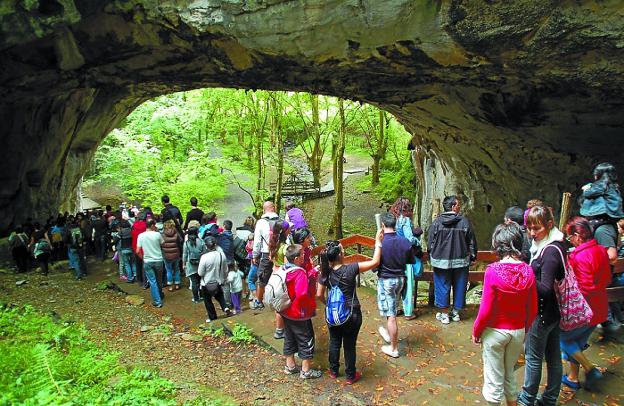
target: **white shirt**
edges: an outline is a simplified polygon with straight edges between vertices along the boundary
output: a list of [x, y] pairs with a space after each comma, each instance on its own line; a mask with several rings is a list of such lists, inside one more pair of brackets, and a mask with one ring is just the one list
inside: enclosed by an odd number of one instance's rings
[[147, 230], [139, 235], [137, 241], [137, 248], [143, 248], [143, 262], [159, 262], [163, 261], [163, 258], [161, 248], [161, 244], [164, 240], [162, 236], [159, 232], [155, 231]]

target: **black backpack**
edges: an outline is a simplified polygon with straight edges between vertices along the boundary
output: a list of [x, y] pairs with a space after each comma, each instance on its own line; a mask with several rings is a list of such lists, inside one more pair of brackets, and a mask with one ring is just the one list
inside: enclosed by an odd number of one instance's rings
[[237, 262], [242, 262], [246, 261], [248, 253], [247, 254], [246, 246], [246, 242], [237, 236], [236, 236], [233, 241], [234, 251], [234, 257]]

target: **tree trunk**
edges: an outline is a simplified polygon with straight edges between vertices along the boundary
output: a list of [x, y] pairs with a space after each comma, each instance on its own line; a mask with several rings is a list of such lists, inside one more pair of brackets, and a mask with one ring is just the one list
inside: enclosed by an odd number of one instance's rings
[[380, 156], [376, 155], [374, 157], [373, 155], [372, 174], [372, 182], [371, 182], [373, 187], [378, 185], [379, 183], [379, 177], [380, 163], [381, 159]]
[[271, 117], [271, 138], [276, 141], [274, 145], [277, 156], [277, 175], [275, 197], [275, 204], [276, 212], [279, 213], [281, 208], [281, 198], [283, 181], [284, 163], [282, 133], [279, 124], [280, 111], [278, 111], [277, 102], [274, 95], [271, 95], [270, 101]]
[[340, 129], [337, 136], [336, 145], [333, 164], [335, 176], [334, 185], [335, 196], [334, 215], [333, 223], [334, 235], [337, 240], [343, 238], [343, 223], [342, 225], [344, 204], [343, 203], [343, 171], [346, 130], [346, 125], [343, 100], [339, 98]]
[[319, 109], [319, 96], [311, 94], [312, 116], [312, 131], [313, 145], [310, 157], [309, 165], [313, 176], [314, 187], [320, 187], [320, 176], [322, 159], [320, 126]]
[[385, 113], [383, 110], [379, 110], [379, 136], [377, 144], [375, 153], [373, 156], [373, 162], [371, 182], [373, 187], [377, 186], [379, 183], [379, 174], [380, 164], [381, 160], [385, 158], [386, 151], [387, 147], [387, 142], [385, 128], [386, 122], [385, 117]]

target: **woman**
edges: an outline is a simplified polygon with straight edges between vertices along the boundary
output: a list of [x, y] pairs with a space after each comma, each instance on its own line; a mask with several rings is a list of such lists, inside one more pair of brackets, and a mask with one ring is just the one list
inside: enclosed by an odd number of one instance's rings
[[600, 246], [593, 237], [593, 233], [589, 221], [583, 217], [574, 217], [568, 221], [565, 230], [571, 244], [576, 248], [568, 256], [569, 264], [573, 270], [580, 290], [593, 312], [593, 316], [589, 325], [568, 331], [562, 331], [560, 337], [562, 357], [569, 365], [569, 371], [567, 375], [563, 375], [562, 382], [567, 387], [565, 392], [568, 396], [580, 388], [579, 377], [579, 364], [584, 368], [586, 378], [585, 388], [590, 391], [596, 389], [596, 384], [602, 377], [605, 369], [597, 366], [584, 355], [583, 351], [586, 347], [589, 337], [598, 324], [608, 319], [608, 301], [606, 287], [611, 283], [611, 273], [608, 256], [604, 247]]
[[227, 281], [227, 260], [224, 253], [217, 249], [216, 238], [209, 236], [205, 238], [205, 243], [207, 252], [202, 255], [198, 267], [198, 274], [201, 278], [200, 285], [205, 307], [208, 315], [207, 324], [217, 319], [217, 314], [211, 298], [216, 298], [224, 313], [229, 315], [230, 310], [226, 305], [222, 286]]
[[30, 240], [29, 247], [33, 252], [33, 256], [39, 263], [41, 271], [44, 276], [48, 276], [48, 269], [51, 252], [51, 242], [45, 229], [41, 228], [40, 224], [37, 221], [34, 225], [34, 230]]
[[547, 384], [540, 401], [542, 405], [552, 406], [556, 404], [561, 385], [562, 368], [560, 352], [560, 330], [559, 326], [560, 316], [557, 299], [555, 295], [554, 286], [555, 281], [560, 280], [564, 277], [564, 265], [562, 261], [560, 252], [565, 253], [567, 249], [563, 234], [555, 226], [551, 209], [545, 206], [537, 205], [530, 209], [527, 219], [527, 228], [533, 241], [530, 249], [531, 257], [530, 263], [536, 279], [538, 302], [538, 315], [531, 327], [525, 340], [525, 370], [523, 387], [518, 399], [520, 404], [531, 406], [535, 404], [542, 373], [542, 361], [545, 357], [547, 368]]
[[254, 217], [250, 216], [248, 216], [245, 220], [242, 226], [237, 227], [236, 230], [236, 236], [237, 236], [242, 240], [246, 242], [248, 239], [250, 234], [253, 234], [255, 229], [255, 221]]
[[192, 299], [192, 303], [200, 303], [200, 298], [199, 290], [200, 282], [200, 277], [197, 272], [201, 257], [206, 251], [205, 244], [198, 236], [198, 232], [199, 222], [192, 220], [189, 223], [187, 231], [187, 238], [183, 245], [183, 256], [182, 261], [185, 274], [191, 281]]
[[532, 268], [521, 260], [522, 252], [523, 233], [519, 225], [513, 223], [497, 225], [492, 237], [492, 248], [497, 254], [500, 260], [488, 266], [485, 273], [482, 298], [478, 314], [473, 327], [472, 343], [483, 345], [484, 382], [482, 393], [487, 403], [500, 405], [504, 398], [508, 406], [515, 406], [518, 393], [514, 375], [514, 367], [522, 350], [526, 332], [534, 322], [537, 312], [537, 293], [535, 285], [535, 279]]
[[166, 273], [166, 281], [169, 291], [173, 291], [175, 285], [175, 290], [179, 290], [181, 282], [180, 269], [180, 264], [179, 264], [181, 255], [180, 250], [182, 239], [177, 230], [176, 223], [172, 220], [168, 220], [164, 223], [163, 240], [161, 245]]
[[[393, 214], [397, 219], [396, 226], [396, 234], [409, 240], [413, 247], [420, 247], [421, 243], [419, 238], [413, 234], [413, 228], [411, 219], [413, 215], [411, 202], [406, 198], [400, 196], [390, 208], [389, 212]], [[413, 314], [417, 293], [418, 284], [414, 280], [414, 272], [420, 273], [420, 269], [422, 265], [420, 258], [414, 257], [414, 263], [407, 266], [406, 273], [406, 283], [403, 294], [403, 307], [406, 320], [414, 320], [417, 316]]]
[[338, 375], [340, 363], [340, 347], [344, 346], [345, 372], [347, 378], [346, 382], [350, 385], [358, 381], [361, 377], [361, 373], [356, 370], [356, 342], [362, 322], [362, 314], [356, 290], [356, 282], [358, 274], [377, 267], [380, 263], [381, 253], [381, 243], [383, 239], [383, 230], [378, 230], [376, 237], [375, 249], [372, 260], [344, 265], [344, 250], [338, 241], [328, 241], [325, 248], [321, 254], [321, 277], [317, 286], [316, 296], [325, 302], [325, 290], [337, 285], [344, 295], [345, 303], [348, 308], [352, 307], [351, 317], [343, 324], [338, 326], [328, 326], [330, 338], [329, 347], [329, 362], [330, 366], [329, 373], [334, 380]]
[[18, 273], [23, 273], [27, 271], [29, 266], [28, 237], [24, 232], [22, 227], [18, 226], [10, 235], [8, 239], [9, 245], [13, 259], [17, 267]]

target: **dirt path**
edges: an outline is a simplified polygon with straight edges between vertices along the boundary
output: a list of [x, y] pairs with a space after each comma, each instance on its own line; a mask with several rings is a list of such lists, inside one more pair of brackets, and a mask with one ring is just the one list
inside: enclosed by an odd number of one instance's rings
[[[94, 336], [112, 349], [121, 353], [124, 362], [156, 368], [166, 377], [176, 382], [179, 389], [179, 400], [194, 398], [212, 388], [231, 396], [241, 405], [289, 404], [356, 405], [384, 404], [401, 405], [438, 405], [483, 403], [480, 393], [481, 367], [480, 349], [469, 342], [475, 308], [468, 310], [466, 320], [445, 327], [437, 323], [430, 309], [421, 309], [421, 316], [415, 321], [399, 321], [401, 359], [393, 360], [378, 352], [381, 341], [376, 331], [380, 321], [371, 291], [360, 290], [364, 320], [358, 343], [358, 367], [364, 373], [364, 379], [351, 387], [345, 386], [343, 378], [333, 381], [325, 374], [323, 378], [308, 382], [282, 375], [283, 360], [275, 352], [281, 350], [281, 342], [272, 339], [272, 314], [268, 311], [259, 312], [247, 310], [241, 315], [217, 321], [231, 328], [236, 322], [249, 326], [269, 348], [258, 345], [233, 345], [225, 339], [203, 335], [205, 312], [202, 305], [191, 304], [189, 289], [166, 293], [163, 309], [151, 308], [148, 292], [133, 284], [118, 283], [121, 289], [145, 298], [146, 304], [139, 306], [127, 305], [124, 294], [111, 290], [97, 290], [98, 282], [116, 279], [111, 261], [103, 264], [89, 261], [90, 276], [84, 281], [74, 281], [68, 271], [54, 270], [48, 278], [31, 273], [26, 275], [1, 274], [1, 301], [28, 305], [84, 323]], [[589, 404], [620, 405], [624, 399], [624, 371], [620, 360], [624, 350], [622, 345], [597, 342], [598, 336], [593, 336], [588, 354], [609, 368], [603, 394], [594, 395], [581, 391], [576, 398]], [[326, 368], [327, 332], [321, 317], [314, 319], [317, 338], [316, 367]], [[522, 368], [517, 371], [517, 381], [522, 381]], [[20, 279], [28, 282], [20, 286], [15, 283]]]

